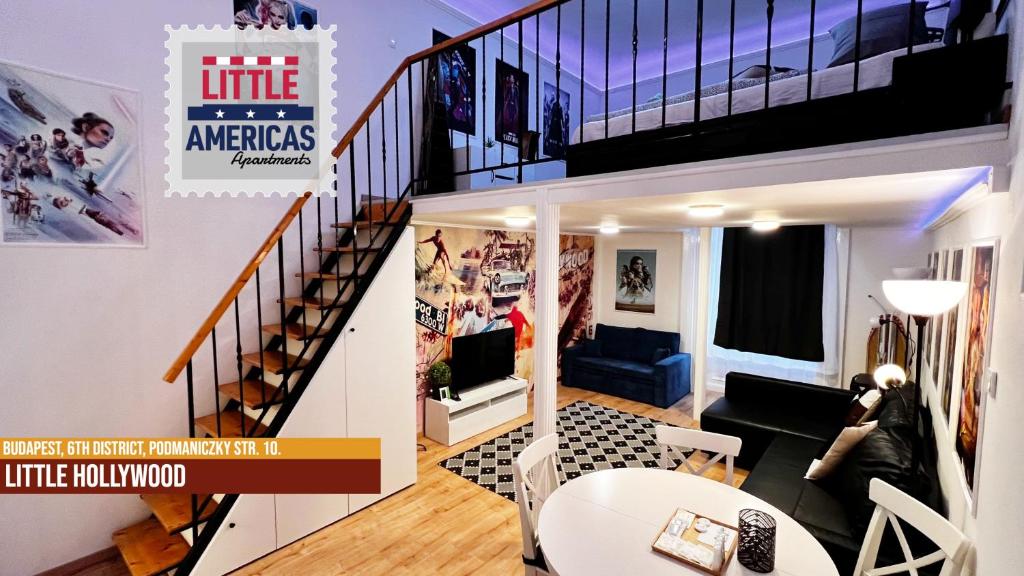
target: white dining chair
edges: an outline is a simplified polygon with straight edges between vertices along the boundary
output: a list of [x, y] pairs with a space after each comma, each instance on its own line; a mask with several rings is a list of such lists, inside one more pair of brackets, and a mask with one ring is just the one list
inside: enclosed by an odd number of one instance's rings
[[[661, 448], [661, 465], [668, 469], [673, 469], [673, 457], [682, 460], [688, 472], [695, 475], [701, 476], [714, 465], [724, 458], [726, 462], [725, 483], [731, 486], [733, 482], [734, 458], [739, 454], [742, 444], [742, 438], [698, 430], [658, 424], [656, 428], [656, 438]], [[683, 450], [690, 449], [708, 452], [708, 460], [698, 468], [692, 466]]]
[[[918, 569], [942, 561], [940, 576], [959, 576], [971, 544], [962, 532], [940, 515], [917, 500], [878, 478], [873, 478], [870, 483], [869, 496], [876, 506], [868, 527], [855, 570], [854, 576], [880, 576], [902, 573], [918, 576]], [[904, 562], [889, 566], [876, 566], [881, 540], [887, 524], [891, 525], [896, 535], [904, 557]], [[909, 524], [938, 546], [938, 550], [919, 558], [914, 557], [899, 520]]]
[[551, 574], [546, 565], [537, 537], [537, 523], [542, 506], [553, 491], [561, 482], [557, 461], [558, 441], [558, 434], [551, 434], [536, 439], [519, 454], [513, 463], [513, 477], [517, 502], [519, 509], [523, 543], [523, 560], [526, 576], [545, 575]]

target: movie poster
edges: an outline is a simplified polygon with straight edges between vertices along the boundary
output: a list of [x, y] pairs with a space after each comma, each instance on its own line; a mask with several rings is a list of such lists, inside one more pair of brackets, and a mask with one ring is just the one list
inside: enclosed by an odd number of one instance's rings
[[[933, 319], [931, 323], [935, 325], [934, 332], [935, 334], [930, 358], [930, 365], [932, 373], [932, 379], [933, 385], [937, 388], [939, 384], [940, 366], [940, 359], [945, 325], [944, 321], [945, 315], [942, 315]], [[946, 250], [941, 253], [940, 260], [940, 268], [939, 272], [941, 280], [947, 280], [949, 273], [949, 251]]]
[[545, 82], [544, 87], [543, 114], [543, 131], [544, 153], [548, 156], [554, 158], [564, 158], [569, 142], [570, 116], [570, 94], [566, 91], [557, 88], [558, 98], [556, 99], [556, 86]]
[[617, 251], [616, 266], [616, 288], [615, 309], [621, 311], [655, 314], [656, 280], [656, 250], [638, 250], [626, 249]]
[[234, 0], [234, 24], [241, 28], [251, 25], [258, 27], [269, 26], [274, 29], [278, 29], [282, 27], [293, 29], [299, 26], [311, 30], [318, 22], [318, 14], [317, 10], [302, 2], [295, 0]]
[[495, 100], [495, 133], [499, 142], [512, 145], [518, 146], [520, 141], [520, 135], [526, 131], [526, 122], [528, 111], [529, 75], [515, 67], [497, 59], [495, 63], [497, 92], [497, 96]]
[[[448, 128], [470, 135], [475, 135], [476, 120], [475, 116], [476, 60], [475, 49], [467, 44], [462, 44], [440, 53], [436, 56], [437, 64], [437, 94], [447, 113]], [[434, 46], [451, 38], [435, 29], [432, 34]]]
[[137, 92], [0, 61], [0, 194], [2, 198], [2, 242], [11, 244], [143, 246], [144, 195], [141, 165], [140, 102]]
[[969, 271], [970, 290], [968, 294], [966, 339], [963, 358], [963, 381], [960, 402], [959, 419], [956, 434], [956, 447], [971, 498], [975, 502], [978, 468], [979, 440], [983, 424], [984, 390], [984, 376], [987, 365], [991, 332], [991, 317], [994, 307], [996, 245], [974, 246]]
[[[950, 414], [951, 400], [955, 384], [959, 383], [955, 376], [955, 364], [958, 339], [958, 327], [960, 304], [958, 304], [945, 315], [946, 334], [945, 345], [945, 354], [943, 360], [944, 366], [940, 391], [941, 408], [948, 424], [950, 420]], [[963, 277], [963, 266], [964, 252], [962, 248], [953, 250], [949, 279], [955, 281], [961, 281]]]
[[[450, 358], [452, 340], [457, 337], [511, 327], [516, 331], [516, 375], [532, 382], [534, 370], [535, 258], [535, 234], [525, 232], [416, 225], [416, 306], [418, 419], [423, 417], [422, 403], [431, 388], [425, 374], [431, 365]], [[594, 247], [594, 237], [562, 235], [560, 239], [559, 350], [585, 336], [592, 318], [592, 294]]]

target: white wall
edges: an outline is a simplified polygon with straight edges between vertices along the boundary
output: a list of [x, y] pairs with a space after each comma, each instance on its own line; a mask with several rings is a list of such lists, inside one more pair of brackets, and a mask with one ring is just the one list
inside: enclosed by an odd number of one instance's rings
[[[230, 25], [232, 3], [191, 0], [168, 2], [50, 0], [0, 3], [0, 58], [141, 91], [143, 111], [147, 248], [138, 249], [0, 247], [0, 390], [0, 437], [57, 437], [169, 436], [187, 434], [186, 386], [163, 383], [160, 377], [293, 200], [287, 198], [164, 198], [164, 25]], [[322, 24], [337, 24], [338, 125], [346, 128], [405, 55], [430, 44], [432, 26], [460, 33], [469, 24], [425, 0], [389, 0], [385, 6], [374, 2], [319, 2]], [[0, 497], [0, 574], [33, 574], [110, 546], [110, 532], [146, 517], [147, 509], [135, 495]], [[399, 41], [395, 51], [387, 46], [392, 37]]]
[[[642, 327], [655, 330], [680, 332], [680, 300], [681, 258], [683, 237], [681, 233], [623, 233], [616, 235], [604, 235], [596, 237], [595, 292], [595, 322], [624, 327]], [[614, 310], [617, 281], [616, 251], [620, 249], [648, 249], [657, 251], [655, 315]]]
[[858, 227], [850, 229], [850, 250], [843, 359], [843, 373], [840, 379], [841, 387], [848, 387], [852, 376], [865, 371], [868, 338], [871, 328], [868, 320], [882, 313], [878, 306], [868, 298], [869, 293], [878, 299], [888, 310], [894, 311], [881, 289], [881, 281], [892, 278], [892, 268], [897, 267], [925, 265], [930, 246], [930, 240], [927, 234], [914, 228], [879, 228]]

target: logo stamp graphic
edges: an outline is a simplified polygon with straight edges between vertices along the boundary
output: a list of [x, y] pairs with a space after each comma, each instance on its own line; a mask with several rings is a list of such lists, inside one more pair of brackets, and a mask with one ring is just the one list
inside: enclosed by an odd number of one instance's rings
[[332, 155], [334, 58], [333, 26], [327, 29], [275, 29], [168, 28], [167, 83], [168, 116], [167, 195], [211, 194], [256, 195], [315, 193], [333, 194], [335, 160]]

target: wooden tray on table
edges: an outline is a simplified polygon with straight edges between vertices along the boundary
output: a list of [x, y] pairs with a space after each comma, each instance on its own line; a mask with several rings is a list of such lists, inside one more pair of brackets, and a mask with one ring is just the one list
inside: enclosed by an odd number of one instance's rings
[[[729, 563], [734, 555], [738, 544], [738, 528], [693, 513], [683, 508], [678, 508], [666, 524], [652, 545], [653, 550], [714, 576], [721, 576], [726, 573]], [[703, 534], [719, 531], [725, 534], [724, 553], [723, 560], [717, 571], [712, 565], [714, 554], [714, 547], [707, 539], [701, 540]], [[697, 531], [696, 525], [700, 519], [706, 519], [712, 527], [704, 532]], [[678, 527], [678, 534], [671, 533]], [[678, 518], [678, 525], [673, 525]]]

